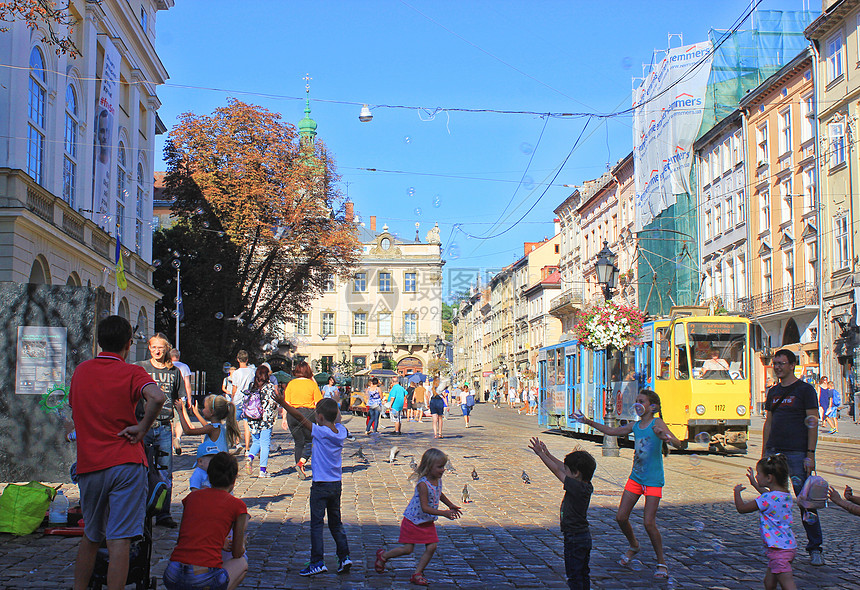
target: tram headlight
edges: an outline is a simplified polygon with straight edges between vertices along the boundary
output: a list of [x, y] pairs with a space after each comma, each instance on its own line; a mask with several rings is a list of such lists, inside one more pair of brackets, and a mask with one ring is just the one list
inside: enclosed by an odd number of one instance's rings
[[745, 415], [747, 411], [747, 407], [744, 405], [739, 405], [736, 409], [737, 413], [740, 417]]
[[704, 414], [706, 410], [705, 406], [701, 404], [698, 404], [695, 409], [697, 414], [700, 415], [704, 415]]

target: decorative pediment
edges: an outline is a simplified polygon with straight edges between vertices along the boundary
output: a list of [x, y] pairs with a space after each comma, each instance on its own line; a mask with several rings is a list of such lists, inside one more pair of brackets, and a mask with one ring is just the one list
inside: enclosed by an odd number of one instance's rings
[[789, 248], [793, 246], [795, 241], [789, 229], [786, 229], [783, 233], [781, 238], [779, 244], [780, 249], [784, 249]]
[[382, 234], [377, 237], [376, 243], [370, 250], [369, 254], [377, 257], [388, 258], [399, 258], [403, 256], [402, 250], [397, 246], [395, 244], [395, 237], [387, 231], [387, 225], [386, 225]]
[[818, 237], [818, 231], [816, 226], [811, 222], [807, 222], [801, 235], [801, 239], [805, 241], [813, 240]]
[[770, 242], [766, 239], [761, 240], [761, 245], [758, 251], [758, 256], [760, 257], [768, 255], [772, 252], [772, 248], [769, 243]]

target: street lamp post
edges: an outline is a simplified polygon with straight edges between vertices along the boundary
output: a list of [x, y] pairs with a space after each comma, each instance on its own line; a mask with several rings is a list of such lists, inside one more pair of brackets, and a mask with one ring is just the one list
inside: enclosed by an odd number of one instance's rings
[[[606, 302], [611, 301], [612, 293], [616, 283], [619, 271], [615, 261], [615, 254], [608, 248], [608, 241], [604, 240], [604, 247], [598, 254], [598, 258], [595, 267], [597, 278], [597, 282], [601, 285]], [[604, 375], [605, 379], [604, 396], [604, 424], [609, 428], [614, 428], [618, 425], [615, 417], [611, 379], [609, 368], [610, 349], [608, 345], [604, 350]], [[619, 457], [618, 437], [605, 435], [603, 440], [602, 455], [609, 457]]]

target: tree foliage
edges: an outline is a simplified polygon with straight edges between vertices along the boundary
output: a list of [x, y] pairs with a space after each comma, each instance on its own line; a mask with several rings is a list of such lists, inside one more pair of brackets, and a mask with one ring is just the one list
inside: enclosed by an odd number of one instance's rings
[[[231, 276], [232, 286], [218, 278], [218, 306], [200, 311], [202, 321], [222, 325], [219, 352], [229, 356], [238, 348], [254, 349], [277, 332], [280, 323], [294, 319], [320, 293], [331, 275], [348, 276], [360, 253], [354, 224], [342, 216], [342, 201], [334, 185], [338, 179], [333, 161], [321, 143], [300, 143], [295, 127], [280, 120], [280, 116], [263, 108], [231, 99], [227, 106], [216, 109], [212, 115], [182, 114], [179, 124], [170, 131], [165, 151], [168, 168], [165, 180], [165, 195], [174, 199], [173, 212], [181, 221], [173, 234], [165, 232], [164, 250], [176, 249], [169, 242], [191, 234], [201, 238], [183, 245], [190, 264], [199, 259], [203, 272], [198, 279], [208, 289], [215, 264], [221, 264], [220, 277]], [[212, 240], [222, 245], [220, 263], [211, 259]], [[186, 324], [197, 320], [191, 313], [191, 297], [185, 296]], [[214, 313], [224, 313], [224, 320], [214, 320]], [[183, 279], [183, 292], [189, 287]]]
[[[53, 47], [58, 55], [65, 52], [73, 57], [81, 55], [73, 40], [74, 27], [78, 21], [70, 12], [67, 4], [58, 8], [56, 2], [49, 0], [15, 0], [11, 1], [0, 1], [0, 23], [11, 23], [17, 21], [24, 21], [30, 30], [47, 29], [47, 34], [40, 40], [45, 44]], [[9, 27], [0, 26], [0, 32], [7, 32]]]

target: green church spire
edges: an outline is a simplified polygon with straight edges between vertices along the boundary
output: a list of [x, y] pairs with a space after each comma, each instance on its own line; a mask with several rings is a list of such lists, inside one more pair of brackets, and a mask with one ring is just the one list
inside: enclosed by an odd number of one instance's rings
[[306, 81], [306, 106], [304, 111], [305, 115], [298, 123], [299, 134], [301, 143], [306, 144], [313, 145], [316, 135], [317, 123], [310, 117], [311, 111], [309, 99], [309, 93], [310, 87], [309, 83], [312, 78], [307, 74], [303, 79]]

